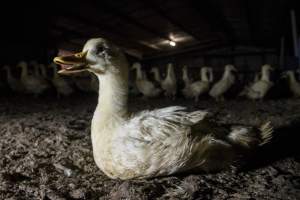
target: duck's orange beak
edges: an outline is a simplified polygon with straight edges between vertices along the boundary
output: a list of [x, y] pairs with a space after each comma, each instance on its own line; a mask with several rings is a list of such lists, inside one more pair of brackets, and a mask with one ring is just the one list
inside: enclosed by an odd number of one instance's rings
[[88, 68], [87, 63], [88, 65], [86, 58], [87, 52], [79, 52], [81, 53], [76, 53], [72, 55], [67, 56], [55, 57], [53, 61], [57, 64], [62, 66], [62, 69], [57, 72], [60, 74], [70, 74], [82, 72], [87, 70]]

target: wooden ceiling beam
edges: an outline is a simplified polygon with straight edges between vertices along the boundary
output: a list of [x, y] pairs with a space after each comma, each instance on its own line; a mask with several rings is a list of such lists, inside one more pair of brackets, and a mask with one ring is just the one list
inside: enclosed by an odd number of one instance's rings
[[204, 41], [195, 45], [180, 49], [167, 52], [163, 53], [160, 53], [158, 56], [157, 54], [151, 55], [145, 55], [143, 60], [147, 61], [167, 57], [178, 55], [182, 56], [186, 56], [188, 53], [198, 51], [202, 51], [202, 50], [214, 47], [222, 47], [226, 45], [226, 43], [221, 41], [218, 39], [213, 39], [215, 40], [205, 41]]
[[95, 0], [92, 2], [94, 2], [98, 9], [99, 9], [113, 16], [118, 18], [125, 23], [133, 25], [139, 29], [158, 38], [171, 41], [170, 40], [172, 39], [169, 37], [169, 35], [162, 33], [154, 29], [149, 27], [143, 23], [140, 22], [135, 19], [135, 18], [128, 15], [124, 13], [119, 9], [115, 8], [117, 7], [112, 6], [107, 2], [99, 1]]
[[230, 45], [234, 46], [236, 42], [236, 38], [235, 32], [231, 24], [226, 17], [222, 11], [221, 7], [216, 5], [212, 5], [211, 1], [210, 1], [189, 0], [191, 7], [195, 9], [199, 15], [201, 17], [207, 21], [211, 26], [214, 32], [215, 31], [219, 31], [223, 33], [228, 41]]
[[97, 29], [98, 32], [99, 30], [99, 34], [105, 35], [109, 39], [113, 37], [118, 39], [118, 41], [125, 41], [128, 43], [132, 44], [132, 46], [138, 47], [138, 50], [155, 51], [159, 50], [158, 49], [152, 46], [136, 40], [130, 39], [130, 38], [127, 34], [116, 29], [110, 26], [108, 26], [104, 24], [99, 21], [92, 21], [86, 18], [76, 14], [70, 12], [66, 13], [59, 13], [59, 17], [65, 18], [74, 21], [76, 21], [86, 26], [88, 26]]
[[178, 28], [182, 31], [191, 36], [195, 39], [201, 41], [199, 40], [203, 40], [203, 37], [200, 37], [199, 34], [198, 34], [191, 30], [187, 28], [182, 24], [180, 23], [172, 17], [167, 14], [159, 7], [152, 2], [150, 1], [143, 1], [144, 5], [145, 5], [150, 8], [160, 16], [168, 21], [169, 23]]

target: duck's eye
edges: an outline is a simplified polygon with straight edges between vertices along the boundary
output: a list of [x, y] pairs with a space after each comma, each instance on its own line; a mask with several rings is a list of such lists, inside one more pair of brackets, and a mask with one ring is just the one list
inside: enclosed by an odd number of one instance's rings
[[102, 46], [99, 46], [96, 51], [97, 54], [102, 54], [105, 50], [106, 49]]

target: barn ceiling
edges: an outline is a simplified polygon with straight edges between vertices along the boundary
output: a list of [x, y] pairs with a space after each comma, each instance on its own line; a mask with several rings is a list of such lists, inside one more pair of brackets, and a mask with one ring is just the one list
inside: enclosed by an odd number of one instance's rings
[[[278, 46], [282, 35], [290, 34], [289, 11], [293, 6], [292, 1], [280, 0], [176, 0], [153, 0], [149, 1], [131, 0], [114, 1], [110, 0], [75, 0], [71, 1], [44, 1], [33, 5], [23, 4], [29, 8], [18, 7], [19, 11], [23, 13], [15, 23], [22, 27], [23, 35], [32, 35], [32, 41], [39, 37], [39, 43], [46, 41], [47, 45], [70, 50], [79, 50], [86, 40], [92, 37], [105, 37], [124, 48], [128, 54], [145, 59], [150, 59], [163, 56], [179, 54], [193, 50], [199, 51], [219, 47], [227, 47], [244, 46], [273, 48]], [[20, 35], [19, 28], [9, 24], [14, 30], [6, 33], [11, 37], [12, 32], [17, 32], [16, 35]], [[170, 41], [176, 42], [176, 46], [170, 46]], [[31, 28], [30, 34], [25, 33]], [[12, 9], [16, 10], [14, 4]]]

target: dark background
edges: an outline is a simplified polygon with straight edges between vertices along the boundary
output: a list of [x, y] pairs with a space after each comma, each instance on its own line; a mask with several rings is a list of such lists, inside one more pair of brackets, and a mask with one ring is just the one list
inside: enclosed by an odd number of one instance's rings
[[[223, 0], [201, 1], [192, 0], [184, 1], [176, 0], [170, 1], [140, 1], [136, 0], [116, 1], [99, 1], [95, 0], [81, 1], [18, 1], [14, 0], [1, 4], [1, 64], [13, 64], [21, 60], [37, 59], [42, 62], [50, 62], [59, 48], [74, 51], [79, 50], [87, 39], [93, 37], [106, 37], [122, 47], [134, 58], [142, 61], [147, 65], [161, 65], [171, 61], [178, 63], [186, 63], [192, 66], [204, 64], [220, 66], [229, 62], [242, 65], [249, 66], [252, 60], [260, 60], [256, 63], [272, 62], [277, 65], [281, 37], [285, 37], [285, 54], [289, 62], [294, 63], [294, 59], [289, 57], [293, 55], [290, 15], [290, 9], [296, 9], [296, 16], [300, 15], [296, 8], [296, 1], [272, 0], [248, 0], [244, 1], [232, 0], [227, 1]], [[168, 38], [178, 42], [176, 47], [169, 47]], [[214, 64], [214, 59], [225, 60]], [[258, 58], [247, 58], [247, 56], [258, 56]], [[299, 30], [300, 20], [296, 22]]]

